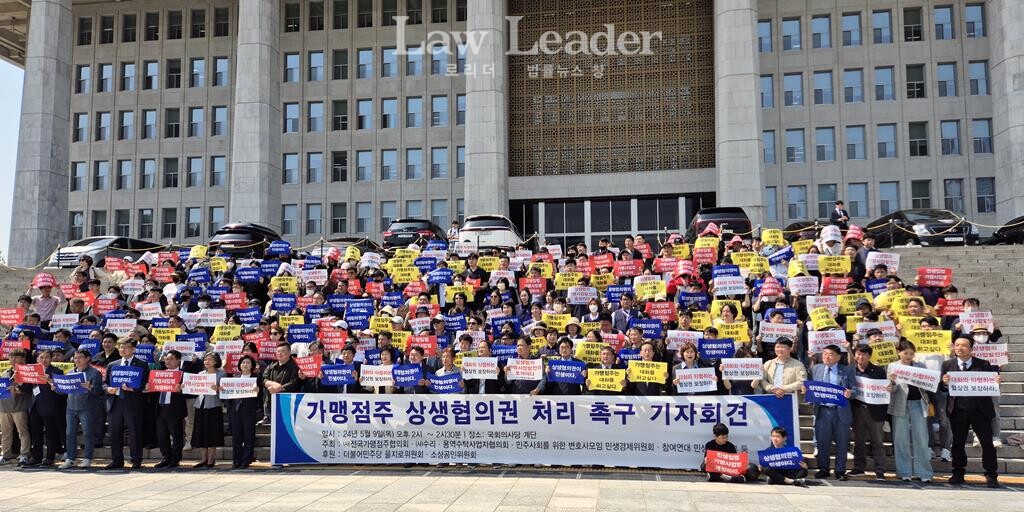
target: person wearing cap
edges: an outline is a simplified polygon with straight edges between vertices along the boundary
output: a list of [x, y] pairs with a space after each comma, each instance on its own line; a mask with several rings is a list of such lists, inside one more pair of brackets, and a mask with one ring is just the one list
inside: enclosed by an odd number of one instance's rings
[[799, 361], [792, 358], [793, 340], [787, 337], [781, 337], [776, 340], [774, 350], [776, 357], [764, 363], [764, 377], [761, 381], [761, 385], [764, 392], [774, 394], [777, 398], [781, 398], [787, 394], [800, 391], [807, 376], [806, 367]]
[[[864, 475], [867, 465], [867, 446], [870, 441], [872, 458], [874, 463], [876, 480], [884, 480], [885, 462], [885, 448], [883, 442], [883, 425], [887, 418], [887, 406], [882, 404], [870, 404], [853, 397], [851, 404], [853, 416], [854, 457], [853, 468], [848, 474], [852, 476]], [[887, 379], [885, 369], [872, 363], [871, 358], [873, 350], [869, 345], [859, 344], [853, 350], [853, 369], [855, 373], [855, 377], [867, 379]]]
[[[974, 324], [970, 331], [970, 336], [973, 341], [975, 346], [981, 344], [996, 344], [1002, 335], [997, 328], [994, 332], [990, 332], [985, 324]], [[1002, 446], [1001, 436], [1000, 413], [1000, 395], [991, 397], [994, 404], [995, 414], [991, 421], [992, 427], [992, 439], [993, 445], [997, 448]], [[973, 444], [975, 447], [980, 446], [980, 442], [976, 434]], [[992, 368], [996, 371], [1000, 371], [999, 365], [991, 364]]]
[[842, 200], [837, 200], [835, 203], [835, 207], [830, 215], [830, 224], [837, 226], [842, 230], [845, 231], [849, 229], [848, 222], [850, 218], [849, 212], [844, 208], [844, 204]]
[[31, 298], [31, 311], [39, 315], [40, 319], [40, 325], [47, 330], [53, 315], [56, 311], [58, 306], [61, 301], [60, 299], [52, 295], [52, 286], [43, 285], [39, 288], [40, 294]]

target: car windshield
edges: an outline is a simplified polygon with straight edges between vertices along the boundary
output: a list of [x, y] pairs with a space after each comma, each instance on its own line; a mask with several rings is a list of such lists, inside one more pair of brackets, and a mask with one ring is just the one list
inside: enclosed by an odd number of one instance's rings
[[920, 222], [941, 221], [956, 220], [955, 216], [948, 212], [940, 211], [905, 211], [904, 213], [908, 221], [913, 222]]
[[465, 222], [464, 228], [498, 228], [509, 229], [511, 228], [509, 220], [498, 218], [486, 218], [484, 219], [472, 219]]
[[390, 231], [413, 231], [423, 229], [429, 229], [429, 225], [425, 222], [393, 222], [388, 229]]
[[252, 240], [251, 235], [246, 233], [222, 233], [214, 236], [211, 241], [225, 242], [238, 241], [248, 241]]
[[90, 237], [78, 241], [70, 245], [74, 247], [95, 246], [102, 246], [109, 245], [115, 238], [95, 237]]

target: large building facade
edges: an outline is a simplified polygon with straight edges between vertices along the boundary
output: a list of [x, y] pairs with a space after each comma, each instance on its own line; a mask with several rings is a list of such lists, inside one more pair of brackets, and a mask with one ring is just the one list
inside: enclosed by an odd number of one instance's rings
[[682, 229], [698, 208], [714, 205], [743, 206], [756, 224], [773, 227], [827, 216], [835, 199], [843, 199], [857, 224], [910, 206], [948, 208], [978, 223], [993, 225], [1024, 213], [1024, 2], [965, 0], [293, 0], [125, 1], [31, 0], [0, 0], [12, 22], [0, 30], [0, 57], [26, 67], [12, 229], [11, 264], [33, 265], [65, 240], [97, 235], [117, 235], [183, 244], [202, 243], [227, 221], [250, 221], [272, 226], [298, 246], [337, 236], [378, 236], [393, 218], [422, 217], [441, 225], [477, 213], [505, 213], [527, 234], [564, 242]]

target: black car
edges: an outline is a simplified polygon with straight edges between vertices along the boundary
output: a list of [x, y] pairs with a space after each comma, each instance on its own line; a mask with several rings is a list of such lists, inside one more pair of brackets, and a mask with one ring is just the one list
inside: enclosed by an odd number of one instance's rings
[[990, 238], [985, 241], [985, 245], [1003, 245], [1020, 244], [1024, 243], [1024, 215], [1011, 220], [1002, 227], [996, 230]]
[[689, 242], [693, 242], [708, 225], [713, 222], [719, 227], [723, 239], [731, 238], [734, 234], [738, 234], [747, 239], [751, 238], [751, 222], [743, 209], [738, 207], [711, 207], [700, 209], [694, 216], [685, 233], [685, 239]]
[[392, 222], [383, 233], [383, 248], [388, 249], [396, 247], [405, 247], [414, 243], [423, 246], [432, 238], [447, 240], [446, 234], [443, 230], [431, 221], [420, 219], [399, 219]]
[[925, 246], [950, 245], [979, 244], [979, 235], [977, 229], [969, 223], [961, 221], [961, 218], [954, 213], [947, 210], [935, 209], [909, 209], [894, 212], [869, 223], [864, 232], [874, 234], [877, 247], [892, 247], [898, 245], [912, 244]]
[[266, 247], [269, 243], [276, 240], [281, 240], [281, 236], [274, 230], [257, 224], [247, 223], [230, 223], [221, 227], [210, 240], [208, 244], [211, 251], [218, 249], [231, 256], [240, 257], [263, 258]]
[[817, 239], [823, 227], [830, 225], [829, 220], [819, 220], [815, 221], [800, 221], [787, 225], [783, 230], [783, 235], [784, 239], [791, 243], [803, 239]]
[[354, 246], [363, 254], [370, 252], [384, 254], [384, 249], [374, 241], [366, 238], [356, 237], [337, 237], [326, 240], [322, 247], [318, 244], [308, 251], [311, 256], [319, 256], [325, 259], [328, 253], [332, 247], [336, 247], [340, 250], [342, 255], [344, 255], [346, 248], [350, 246]]

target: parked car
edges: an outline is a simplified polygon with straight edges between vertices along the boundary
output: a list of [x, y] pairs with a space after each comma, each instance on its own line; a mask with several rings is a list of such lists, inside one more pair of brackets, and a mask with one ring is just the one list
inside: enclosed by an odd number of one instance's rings
[[383, 233], [383, 241], [382, 246], [385, 250], [397, 247], [405, 247], [414, 243], [424, 246], [428, 240], [435, 237], [441, 240], [446, 240], [446, 232], [429, 220], [411, 219], [394, 219]]
[[909, 209], [894, 212], [884, 216], [868, 224], [864, 232], [874, 234], [877, 247], [890, 247], [909, 244], [926, 246], [945, 245], [961, 245], [965, 243], [975, 245], [979, 244], [979, 234], [976, 227], [966, 222], [958, 224], [961, 218], [949, 210], [935, 209]]
[[985, 241], [985, 245], [1001, 245], [1020, 244], [1024, 243], [1024, 215], [1011, 220], [994, 232], [992, 236]]
[[475, 242], [479, 249], [514, 249], [524, 241], [514, 224], [506, 217], [499, 215], [474, 215], [466, 218], [459, 234], [459, 242]]
[[282, 238], [276, 231], [263, 226], [251, 223], [231, 223], [223, 226], [215, 233], [208, 243], [210, 250], [220, 249], [230, 256], [243, 257], [262, 258], [268, 243]]
[[730, 237], [735, 233], [741, 234], [745, 238], [750, 239], [751, 223], [747, 215], [741, 207], [712, 207], [710, 208], [703, 208], [694, 215], [686, 231], [685, 238], [688, 242], [693, 242], [708, 225], [713, 222], [720, 228], [723, 237]]
[[94, 264], [99, 267], [103, 267], [107, 256], [122, 258], [126, 256], [135, 261], [147, 251], [155, 252], [163, 249], [167, 246], [148, 241], [124, 237], [106, 236], [85, 238], [71, 243], [66, 247], [62, 247], [51, 256], [47, 266], [52, 267], [78, 267], [80, 257], [87, 255], [92, 257]]
[[318, 256], [325, 260], [328, 251], [333, 247], [338, 247], [343, 256], [347, 247], [354, 245], [360, 252], [360, 254], [364, 254], [368, 252], [383, 254], [384, 250], [379, 244], [372, 240], [359, 237], [337, 237], [327, 240], [322, 247], [319, 245], [314, 246], [308, 253], [312, 256]]

